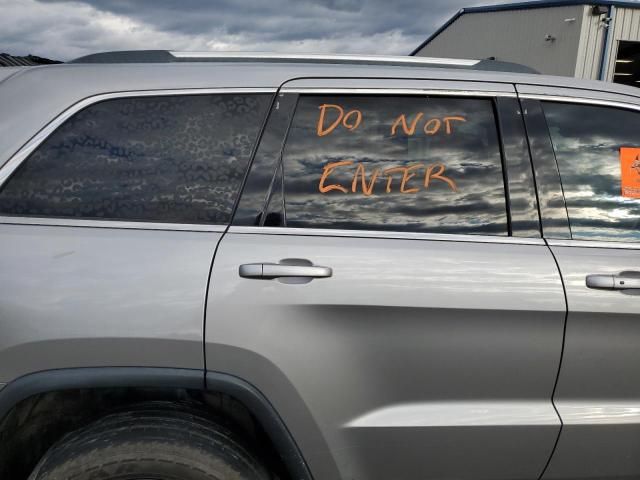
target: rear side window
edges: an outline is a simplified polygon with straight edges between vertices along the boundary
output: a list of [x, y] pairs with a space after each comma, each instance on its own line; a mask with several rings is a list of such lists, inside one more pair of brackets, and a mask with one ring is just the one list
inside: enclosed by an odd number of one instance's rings
[[290, 227], [498, 235], [508, 235], [508, 229], [501, 155], [492, 99], [484, 99], [394, 96], [301, 96], [283, 153], [283, 171], [284, 223]]
[[229, 221], [236, 198], [269, 103], [269, 95], [247, 94], [163, 96], [114, 99], [92, 105], [75, 115], [52, 134], [17, 170], [0, 191], [0, 214], [9, 215], [164, 222], [225, 224]]
[[543, 107], [549, 128], [561, 178], [573, 239], [617, 241], [640, 241], [640, 113], [611, 107], [543, 102]]

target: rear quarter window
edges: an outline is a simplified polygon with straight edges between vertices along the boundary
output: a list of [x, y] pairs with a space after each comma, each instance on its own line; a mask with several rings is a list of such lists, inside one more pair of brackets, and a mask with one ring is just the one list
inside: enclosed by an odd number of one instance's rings
[[640, 242], [640, 112], [604, 106], [549, 102], [543, 102], [543, 108], [548, 125], [560, 174], [570, 225], [572, 238], [586, 240], [623, 241]]

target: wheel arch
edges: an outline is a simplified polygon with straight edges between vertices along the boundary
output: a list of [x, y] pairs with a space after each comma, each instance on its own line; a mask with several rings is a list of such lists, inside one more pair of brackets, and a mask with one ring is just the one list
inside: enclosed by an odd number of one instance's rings
[[27, 374], [12, 381], [0, 390], [0, 428], [11, 411], [23, 401], [38, 395], [68, 390], [122, 388], [161, 388], [182, 389], [208, 393], [214, 392], [226, 395], [241, 403], [254, 417], [269, 439], [291, 477], [297, 480], [314, 480], [297, 444], [276, 410], [264, 395], [253, 385], [239, 377], [219, 372], [210, 372], [205, 375], [203, 370], [144, 367], [91, 367], [48, 370]]

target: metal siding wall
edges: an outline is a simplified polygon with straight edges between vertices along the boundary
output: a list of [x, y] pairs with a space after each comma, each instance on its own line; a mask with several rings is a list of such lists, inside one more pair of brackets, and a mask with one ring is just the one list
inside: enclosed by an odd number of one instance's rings
[[619, 41], [640, 41], [640, 9], [633, 8], [625, 8], [617, 7], [612, 22], [612, 27], [610, 49], [609, 57], [605, 74], [605, 79], [609, 81], [613, 80], [615, 68], [615, 63]]
[[[471, 13], [464, 14], [422, 49], [417, 55], [462, 58], [483, 58], [494, 56], [499, 60], [523, 63], [545, 74], [573, 76], [576, 68], [576, 60], [580, 38], [584, 9], [582, 5], [495, 12]], [[544, 40], [546, 34], [550, 34], [557, 38], [553, 43]], [[568, 18], [575, 18], [575, 22], [564, 22]]]
[[601, 17], [592, 15], [591, 12], [591, 6], [584, 6], [583, 10], [582, 25], [575, 72], [576, 78], [593, 79], [598, 79], [602, 54], [602, 50], [604, 47], [606, 29], [601, 26]]

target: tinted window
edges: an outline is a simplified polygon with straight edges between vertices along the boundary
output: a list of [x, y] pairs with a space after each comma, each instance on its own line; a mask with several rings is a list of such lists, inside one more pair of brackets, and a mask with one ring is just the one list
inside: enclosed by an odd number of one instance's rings
[[0, 212], [4, 214], [31, 216], [70, 217], [190, 223], [227, 223], [269, 102], [268, 95], [190, 95], [115, 99], [93, 105], [78, 113], [57, 130], [23, 163], [0, 192]]
[[292, 227], [305, 227], [503, 235], [508, 233], [502, 165], [492, 101], [488, 99], [358, 96], [300, 97], [284, 152], [285, 225]]
[[549, 127], [559, 169], [573, 238], [591, 240], [639, 241], [640, 235], [640, 113], [607, 107], [544, 102], [543, 106]]

